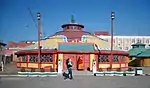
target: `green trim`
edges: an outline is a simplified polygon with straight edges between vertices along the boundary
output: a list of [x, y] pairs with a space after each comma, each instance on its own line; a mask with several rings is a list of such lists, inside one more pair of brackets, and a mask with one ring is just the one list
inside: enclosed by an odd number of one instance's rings
[[94, 51], [94, 45], [92, 44], [59, 44], [58, 49], [61, 50], [67, 50], [80, 51]]
[[141, 52], [147, 50], [144, 48], [133, 48], [128, 51], [129, 52], [129, 56], [136, 56], [141, 53], [143, 53]]
[[146, 49], [146, 50], [137, 55], [137, 57], [150, 57], [150, 49]]

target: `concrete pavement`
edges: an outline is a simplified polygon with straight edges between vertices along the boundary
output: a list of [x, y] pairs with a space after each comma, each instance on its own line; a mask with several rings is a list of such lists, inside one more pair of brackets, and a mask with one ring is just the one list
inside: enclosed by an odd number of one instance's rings
[[74, 80], [64, 80], [63, 77], [59, 76], [55, 77], [45, 77], [41, 78], [37, 77], [31, 78], [33, 77], [2, 77], [0, 81], [0, 87], [3, 88], [150, 88], [150, 82], [149, 84], [150, 77], [143, 76], [135, 77], [103, 77], [85, 76], [74, 76]]

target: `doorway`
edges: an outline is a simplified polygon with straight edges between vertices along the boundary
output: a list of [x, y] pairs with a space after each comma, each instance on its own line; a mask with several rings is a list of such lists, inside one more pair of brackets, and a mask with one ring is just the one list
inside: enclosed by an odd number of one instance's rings
[[66, 64], [66, 60], [69, 58], [72, 60], [73, 64], [73, 70], [82, 70], [80, 71], [84, 70], [88, 70], [86, 69], [90, 68], [90, 55], [88, 54], [64, 54], [63, 59], [63, 70], [67, 70]]
[[83, 55], [77, 55], [76, 62], [77, 60], [77, 67], [76, 65], [77, 69], [78, 70], [80, 70], [78, 71], [83, 70], [84, 70], [84, 59]]

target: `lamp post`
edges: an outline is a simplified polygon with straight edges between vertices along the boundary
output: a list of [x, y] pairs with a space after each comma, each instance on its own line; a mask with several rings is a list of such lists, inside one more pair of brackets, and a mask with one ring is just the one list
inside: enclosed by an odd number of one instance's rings
[[40, 20], [41, 22], [40, 18], [41, 20], [41, 15], [39, 11], [37, 14], [38, 26], [38, 67], [40, 70], [40, 65], [41, 53], [41, 52], [40, 40], [42, 39], [40, 39], [41, 31], [40, 33], [41, 28], [41, 24]]
[[115, 13], [116, 12], [111, 12], [111, 59], [110, 64], [111, 62], [110, 68], [112, 69], [113, 56], [113, 35], [114, 25]]

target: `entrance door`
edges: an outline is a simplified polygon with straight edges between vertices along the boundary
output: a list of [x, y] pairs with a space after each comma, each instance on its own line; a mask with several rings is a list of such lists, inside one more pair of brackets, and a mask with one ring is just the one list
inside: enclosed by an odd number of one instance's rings
[[77, 70], [84, 70], [84, 55], [77, 55], [77, 59], [76, 57], [77, 61]]
[[63, 59], [63, 70], [67, 70], [66, 61], [69, 57], [71, 59], [73, 63], [73, 70], [87, 70], [87, 68], [90, 68], [90, 58], [89, 54], [64, 54]]

